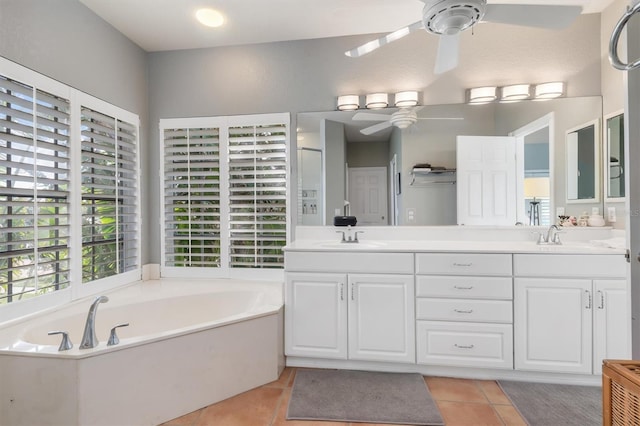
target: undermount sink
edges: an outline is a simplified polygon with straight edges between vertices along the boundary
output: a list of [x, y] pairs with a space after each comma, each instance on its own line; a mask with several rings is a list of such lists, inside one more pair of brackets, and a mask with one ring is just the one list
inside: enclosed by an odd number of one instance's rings
[[319, 243], [319, 246], [326, 248], [356, 249], [370, 249], [384, 247], [386, 244], [382, 242], [370, 241], [362, 241], [355, 243], [346, 243], [339, 241], [331, 242], [325, 242]]

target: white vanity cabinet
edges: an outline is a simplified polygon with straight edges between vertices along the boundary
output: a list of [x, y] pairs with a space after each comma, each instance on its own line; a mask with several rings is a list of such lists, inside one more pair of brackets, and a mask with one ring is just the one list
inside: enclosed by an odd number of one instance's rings
[[449, 253], [424, 253], [416, 255], [416, 294], [417, 362], [421, 364], [513, 369], [512, 286], [512, 256], [507, 254]]
[[415, 363], [415, 326], [413, 253], [352, 253], [314, 252], [287, 252], [285, 256], [286, 269], [285, 316], [285, 355], [290, 356]]
[[630, 354], [630, 317], [625, 276], [626, 267], [624, 255], [514, 254], [514, 300], [515, 368], [521, 370], [571, 373], [600, 374], [602, 358], [628, 358]]

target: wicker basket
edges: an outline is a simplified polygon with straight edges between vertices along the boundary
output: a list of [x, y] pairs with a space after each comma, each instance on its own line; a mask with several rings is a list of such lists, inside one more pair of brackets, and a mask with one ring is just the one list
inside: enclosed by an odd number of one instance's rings
[[605, 360], [603, 366], [603, 424], [624, 426], [631, 425], [640, 425], [640, 361], [618, 360]]

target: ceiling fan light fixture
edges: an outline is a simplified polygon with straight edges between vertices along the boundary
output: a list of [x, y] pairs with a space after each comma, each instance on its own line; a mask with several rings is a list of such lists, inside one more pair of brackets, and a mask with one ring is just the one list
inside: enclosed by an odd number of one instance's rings
[[501, 90], [500, 102], [503, 103], [517, 102], [531, 98], [530, 97], [530, 84], [518, 84], [516, 85], [511, 85], [502, 87]]
[[343, 110], [349, 111], [350, 110], [357, 110], [359, 107], [359, 95], [342, 95], [337, 97], [337, 109], [342, 111]]
[[388, 107], [388, 93], [374, 93], [366, 95], [366, 108], [371, 109], [380, 109]]
[[483, 87], [473, 88], [469, 89], [469, 96], [468, 103], [473, 105], [477, 105], [489, 103], [494, 102], [497, 98], [496, 92], [498, 87], [492, 86], [487, 86]]
[[402, 91], [404, 92], [399, 92], [395, 94], [394, 105], [399, 108], [408, 107], [412, 107], [418, 105], [418, 91]]
[[564, 82], [550, 82], [539, 84], [535, 86], [535, 91], [534, 100], [547, 100], [556, 98], [562, 96], [564, 93]]

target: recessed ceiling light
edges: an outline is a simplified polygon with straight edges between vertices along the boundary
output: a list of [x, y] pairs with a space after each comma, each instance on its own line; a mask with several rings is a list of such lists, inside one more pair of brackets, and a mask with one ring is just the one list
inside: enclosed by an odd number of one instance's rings
[[218, 27], [223, 25], [225, 19], [223, 15], [218, 11], [213, 9], [207, 8], [203, 8], [196, 11], [196, 17], [200, 23], [206, 26], [211, 27]]

